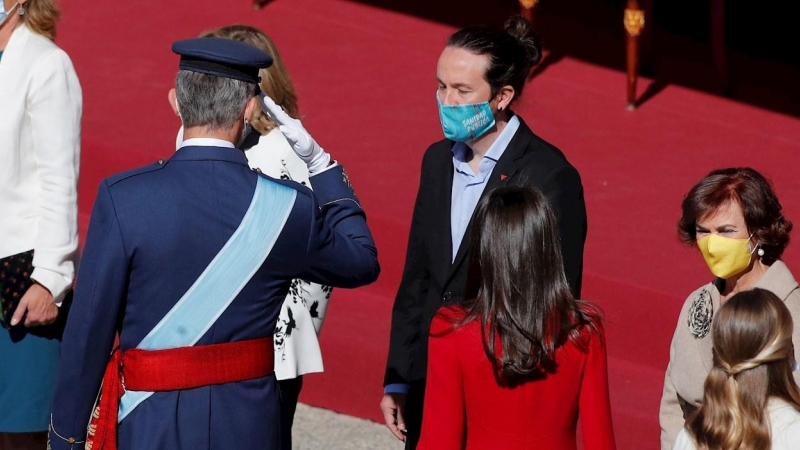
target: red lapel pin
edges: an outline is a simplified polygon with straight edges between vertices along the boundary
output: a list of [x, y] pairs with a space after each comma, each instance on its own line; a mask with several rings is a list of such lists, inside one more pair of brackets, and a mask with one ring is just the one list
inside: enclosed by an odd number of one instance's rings
[[507, 177], [507, 175], [503, 174], [500, 175], [500, 180], [502, 181], [506, 179]]

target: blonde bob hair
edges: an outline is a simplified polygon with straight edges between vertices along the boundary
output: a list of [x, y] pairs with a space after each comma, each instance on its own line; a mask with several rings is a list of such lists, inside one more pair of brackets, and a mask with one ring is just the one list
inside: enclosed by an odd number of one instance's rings
[[800, 391], [792, 376], [792, 363], [794, 356], [792, 341], [793, 323], [790, 313], [781, 300], [771, 292], [763, 289], [754, 289], [736, 294], [726, 301], [715, 317], [712, 330], [714, 365], [705, 382], [702, 405], [689, 419], [686, 425], [687, 430], [697, 444], [698, 450], [721, 450], [770, 449], [772, 440], [767, 409], [767, 403], [770, 397], [781, 398], [800, 412]]
[[[261, 79], [260, 86], [263, 91], [285, 110], [288, 115], [294, 118], [299, 118], [297, 99], [294, 88], [283, 60], [274, 43], [265, 33], [254, 27], [241, 24], [235, 24], [202, 33], [200, 37], [211, 37], [231, 39], [243, 42], [265, 51], [273, 57], [273, 64], [269, 68], [260, 70], [259, 74]], [[266, 134], [277, 126], [266, 114], [258, 110], [252, 122], [252, 127], [262, 134]]]

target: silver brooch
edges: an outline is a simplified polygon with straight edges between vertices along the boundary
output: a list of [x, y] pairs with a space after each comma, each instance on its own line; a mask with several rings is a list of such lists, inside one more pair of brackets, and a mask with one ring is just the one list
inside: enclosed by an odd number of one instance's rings
[[701, 339], [708, 335], [710, 331], [713, 314], [713, 306], [710, 293], [706, 289], [702, 289], [695, 300], [691, 304], [688, 316], [688, 326], [691, 333], [696, 339]]

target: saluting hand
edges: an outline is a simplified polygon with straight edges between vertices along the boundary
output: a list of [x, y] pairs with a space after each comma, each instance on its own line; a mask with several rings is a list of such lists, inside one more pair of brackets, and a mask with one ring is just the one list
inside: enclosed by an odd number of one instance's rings
[[54, 322], [58, 315], [59, 310], [55, 303], [52, 295], [46, 288], [39, 284], [33, 284], [25, 293], [19, 303], [11, 321], [12, 326], [16, 325], [25, 317], [24, 325], [27, 327], [46, 325]]
[[319, 145], [304, 128], [300, 120], [291, 117], [278, 105], [269, 97], [262, 92], [259, 97], [261, 101], [263, 111], [271, 117], [276, 123], [280, 131], [285, 137], [298, 157], [306, 163], [310, 174], [316, 173], [322, 170], [328, 166], [330, 162], [330, 155], [322, 149]]

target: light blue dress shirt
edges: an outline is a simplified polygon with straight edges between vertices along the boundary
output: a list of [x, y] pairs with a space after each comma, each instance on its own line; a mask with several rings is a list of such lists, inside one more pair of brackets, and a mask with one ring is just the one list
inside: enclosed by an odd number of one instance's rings
[[508, 122], [506, 126], [489, 148], [480, 163], [478, 173], [474, 173], [466, 160], [471, 151], [465, 142], [456, 142], [452, 149], [453, 155], [454, 173], [451, 197], [451, 226], [452, 248], [451, 261], [454, 260], [468, 225], [489, 178], [497, 162], [504, 152], [519, 127], [519, 118], [515, 115]]
[[[451, 197], [451, 221], [452, 251], [451, 260], [454, 260], [470, 220], [492, 172], [497, 162], [504, 152], [518, 129], [520, 123], [518, 118], [515, 114], [510, 119], [495, 141], [489, 148], [479, 164], [479, 171], [476, 175], [466, 162], [466, 158], [471, 150], [465, 142], [456, 142], [452, 148], [454, 169], [453, 183]], [[402, 383], [385, 385], [385, 394], [398, 393], [407, 394], [409, 386]]]

